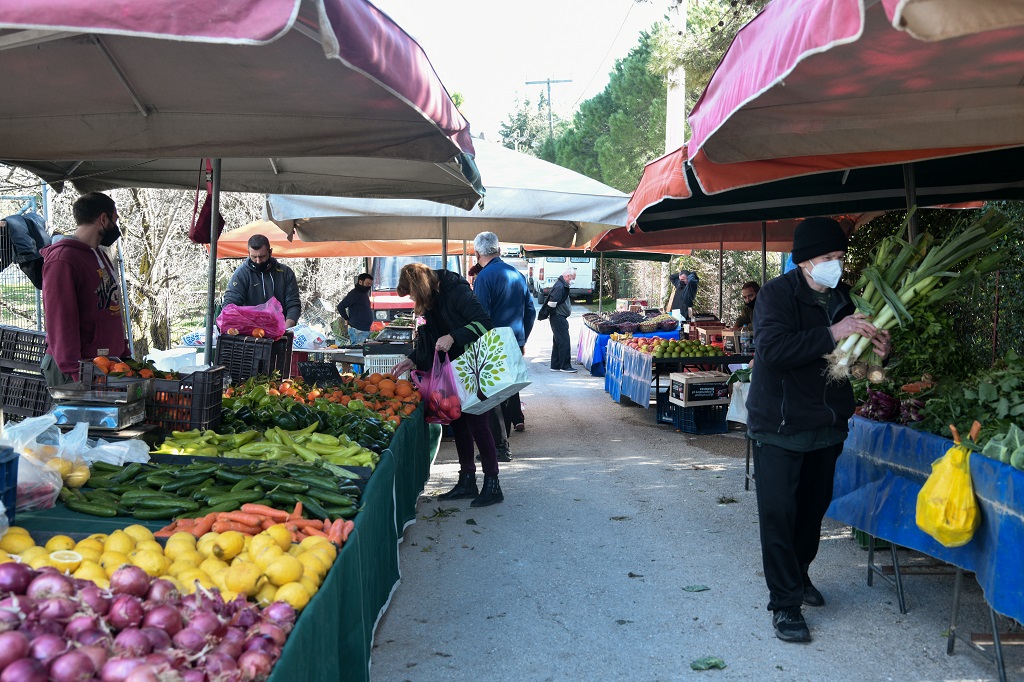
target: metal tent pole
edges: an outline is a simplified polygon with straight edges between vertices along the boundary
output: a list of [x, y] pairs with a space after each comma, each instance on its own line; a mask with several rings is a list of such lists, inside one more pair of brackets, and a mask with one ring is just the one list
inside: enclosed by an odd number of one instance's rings
[[762, 257], [761, 280], [761, 285], [765, 285], [766, 279], [766, 221], [761, 221], [761, 238], [762, 246], [761, 253]]
[[598, 313], [602, 312], [603, 300], [603, 289], [604, 267], [604, 257], [602, 252], [599, 258], [599, 281], [598, 304]]
[[720, 240], [719, 259], [719, 301], [718, 314], [720, 322], [723, 318], [724, 312], [724, 243]]
[[116, 255], [118, 263], [119, 275], [121, 280], [122, 302], [123, 316], [131, 356], [135, 357], [134, 341], [134, 337], [131, 324], [131, 319], [128, 295], [128, 288], [126, 280], [123, 259], [123, 253], [118, 242]]
[[441, 231], [442, 243], [441, 247], [442, 263], [442, 269], [447, 270], [448, 268], [448, 221], [447, 217], [442, 217]]
[[209, 365], [213, 365], [213, 331], [215, 311], [217, 253], [217, 246], [219, 235], [220, 195], [221, 173], [221, 158], [216, 158], [212, 160], [211, 237], [209, 253], [206, 332], [204, 362]]

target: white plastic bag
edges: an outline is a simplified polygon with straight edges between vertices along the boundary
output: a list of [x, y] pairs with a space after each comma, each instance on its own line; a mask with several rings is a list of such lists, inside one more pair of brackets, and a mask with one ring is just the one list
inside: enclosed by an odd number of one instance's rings
[[206, 334], [205, 328], [200, 328], [187, 333], [182, 337], [182, 344], [188, 346], [205, 346]]
[[63, 485], [61, 473], [57, 468], [47, 465], [46, 460], [56, 458], [60, 451], [61, 432], [55, 427], [56, 419], [52, 414], [48, 414], [5, 427], [0, 435], [0, 444], [9, 445], [19, 454], [16, 511], [27, 511], [52, 508]]
[[294, 333], [293, 348], [299, 349], [316, 350], [322, 349], [326, 347], [326, 339], [324, 335], [308, 325], [297, 325], [288, 330]]
[[102, 462], [120, 466], [131, 462], [145, 463], [150, 460], [148, 447], [143, 441], [132, 439], [109, 442], [101, 439], [96, 442], [95, 447], [91, 448], [84, 456], [89, 463]]

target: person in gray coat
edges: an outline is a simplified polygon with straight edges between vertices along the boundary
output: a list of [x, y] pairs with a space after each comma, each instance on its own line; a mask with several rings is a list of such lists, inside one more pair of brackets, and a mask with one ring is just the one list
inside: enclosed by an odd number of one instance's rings
[[301, 314], [301, 304], [299, 290], [296, 278], [292, 269], [273, 258], [269, 240], [264, 235], [255, 234], [248, 241], [249, 258], [237, 268], [223, 297], [223, 303], [241, 306], [256, 306], [267, 302], [272, 297], [276, 297], [281, 304], [288, 328], [295, 326]]

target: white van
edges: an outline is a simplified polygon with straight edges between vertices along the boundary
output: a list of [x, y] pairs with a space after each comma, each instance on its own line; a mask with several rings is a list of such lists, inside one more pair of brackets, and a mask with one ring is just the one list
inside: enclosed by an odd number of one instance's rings
[[559, 276], [569, 267], [575, 268], [577, 273], [576, 279], [570, 289], [571, 298], [585, 298], [587, 303], [592, 303], [597, 295], [598, 288], [595, 264], [595, 259], [579, 257], [538, 257], [536, 258], [527, 258], [527, 280], [531, 292], [538, 297], [542, 294], [548, 294]]

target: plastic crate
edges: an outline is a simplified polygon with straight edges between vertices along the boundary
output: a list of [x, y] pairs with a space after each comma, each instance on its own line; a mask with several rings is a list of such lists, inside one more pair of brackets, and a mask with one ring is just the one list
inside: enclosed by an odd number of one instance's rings
[[0, 446], [0, 499], [4, 506], [6, 515], [10, 524], [14, 524], [16, 502], [17, 480], [19, 457], [18, 453], [8, 446]]
[[46, 340], [44, 332], [26, 330], [13, 327], [1, 326], [0, 331], [0, 367], [35, 372], [40, 371], [41, 361], [46, 351]]
[[727, 412], [727, 405], [714, 405], [710, 406], [688, 407], [677, 406], [675, 428], [681, 432], [699, 435], [726, 433], [728, 431]]
[[[869, 549], [869, 539], [872, 537], [864, 531], [854, 528], [853, 529], [853, 536], [861, 549], [865, 550]], [[890, 548], [890, 543], [884, 540], [875, 537], [874, 542], [874, 548], [877, 550]]]
[[0, 374], [0, 399], [5, 419], [19, 421], [24, 418], [38, 416], [46, 413], [50, 409], [52, 401], [45, 380], [41, 374], [27, 374], [14, 372]]
[[664, 391], [657, 394], [656, 403], [656, 424], [665, 424], [675, 426], [677, 412], [680, 408], [669, 400], [669, 391]]
[[103, 373], [92, 361], [80, 361], [79, 370], [80, 382], [87, 390], [120, 393], [125, 393], [128, 403], [136, 400], [149, 397], [152, 393], [154, 380], [140, 377], [110, 376]]
[[195, 428], [202, 430], [215, 429], [220, 423], [222, 410], [224, 366], [194, 372], [179, 381], [171, 380], [156, 380], [152, 397], [146, 401], [146, 414], [145, 423], [157, 426], [164, 431], [185, 431]]
[[[361, 373], [366, 375], [376, 373], [387, 374], [401, 361], [407, 357], [399, 354], [383, 354], [381, 355], [369, 355], [364, 357], [364, 362]], [[409, 379], [409, 373], [406, 372], [397, 378]]]
[[276, 370], [283, 379], [291, 376], [292, 336], [291, 331], [277, 340], [247, 336], [222, 334], [217, 341], [217, 364], [223, 366], [232, 383], [239, 384], [254, 376], [269, 375]]

